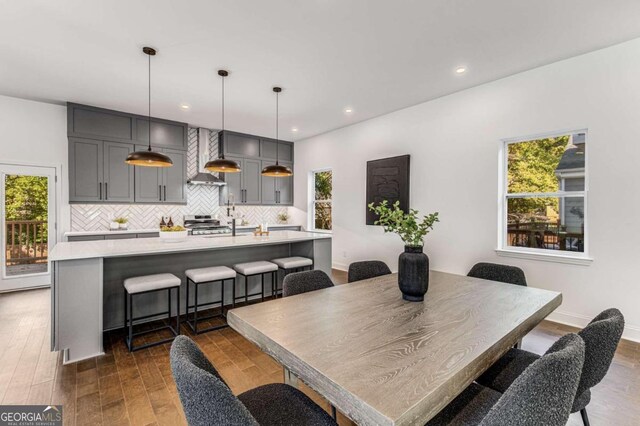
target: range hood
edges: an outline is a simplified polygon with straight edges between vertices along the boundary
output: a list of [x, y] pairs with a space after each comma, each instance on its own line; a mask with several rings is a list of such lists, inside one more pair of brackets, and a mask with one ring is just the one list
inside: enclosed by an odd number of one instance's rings
[[199, 128], [197, 130], [197, 173], [187, 181], [188, 184], [197, 185], [219, 186], [226, 185], [226, 182], [202, 168], [202, 166], [208, 162], [209, 158], [208, 146], [209, 134], [209, 129]]

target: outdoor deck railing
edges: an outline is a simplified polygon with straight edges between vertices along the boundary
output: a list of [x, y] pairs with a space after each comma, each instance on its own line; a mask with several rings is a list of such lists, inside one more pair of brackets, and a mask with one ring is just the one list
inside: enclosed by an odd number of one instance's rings
[[507, 227], [508, 245], [513, 246], [536, 248], [541, 248], [568, 251], [583, 251], [583, 245], [584, 233], [567, 232], [562, 230], [561, 226], [555, 223], [549, 222], [526, 222], [522, 223], [509, 223]]
[[16, 265], [46, 262], [48, 255], [48, 242], [47, 221], [21, 220], [17, 221], [6, 221], [6, 230], [5, 234], [6, 240], [6, 255], [7, 265]]

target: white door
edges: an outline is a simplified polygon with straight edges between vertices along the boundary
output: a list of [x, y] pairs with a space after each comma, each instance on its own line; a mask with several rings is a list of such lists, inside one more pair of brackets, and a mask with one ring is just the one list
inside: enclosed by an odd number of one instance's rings
[[2, 241], [0, 281], [0, 292], [34, 287], [51, 285], [51, 266], [47, 256], [56, 241], [56, 210], [55, 206], [56, 170], [52, 167], [25, 166], [0, 164], [0, 204], [1, 216], [0, 240]]

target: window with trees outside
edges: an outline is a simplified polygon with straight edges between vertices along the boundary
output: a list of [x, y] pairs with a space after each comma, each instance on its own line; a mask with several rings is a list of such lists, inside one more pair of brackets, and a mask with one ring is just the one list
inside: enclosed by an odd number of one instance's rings
[[332, 231], [332, 170], [321, 170], [312, 172], [312, 182], [311, 190], [312, 194], [311, 217], [311, 224], [312, 230], [325, 231]]
[[511, 141], [505, 142], [504, 155], [502, 207], [501, 211], [502, 223], [500, 247], [512, 251], [564, 254], [568, 257], [584, 257], [587, 250], [586, 237], [586, 196], [587, 192], [586, 167], [586, 131], [580, 131], [536, 139]]

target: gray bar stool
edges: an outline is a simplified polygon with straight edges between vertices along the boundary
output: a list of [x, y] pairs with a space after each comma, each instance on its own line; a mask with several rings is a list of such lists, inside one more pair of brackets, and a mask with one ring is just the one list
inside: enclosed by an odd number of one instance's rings
[[[234, 299], [239, 300], [244, 299], [245, 303], [248, 303], [248, 298], [254, 296], [261, 295], [261, 301], [264, 301], [264, 279], [266, 274], [271, 274], [272, 284], [275, 283], [278, 267], [276, 264], [268, 261], [257, 261], [255, 262], [250, 262], [237, 264], [233, 266], [236, 272], [244, 277], [245, 285], [245, 291], [244, 296], [238, 297], [235, 296], [235, 288], [234, 291]], [[261, 275], [261, 293], [248, 294], [248, 282], [250, 277]]]
[[[179, 313], [180, 301], [180, 290], [181, 280], [173, 274], [167, 273], [128, 278], [124, 280], [125, 312], [125, 341], [130, 352], [141, 349], [173, 341], [174, 337], [180, 334], [180, 317]], [[133, 296], [166, 290], [168, 295], [168, 311], [153, 314], [135, 318], [133, 316]], [[168, 315], [169, 324], [150, 330], [133, 333], [133, 322], [139, 320], [149, 318], [164, 314]], [[135, 347], [133, 344], [134, 337], [162, 330], [168, 329], [173, 333], [173, 337]], [[176, 288], [177, 300], [176, 325], [175, 330], [171, 325], [171, 290]]]
[[[204, 329], [198, 330], [198, 321], [221, 317], [226, 318], [226, 314], [224, 311], [224, 296], [225, 282], [231, 279], [235, 297], [235, 288], [236, 272], [231, 268], [224, 266], [211, 267], [187, 270], [185, 273], [187, 278], [186, 297], [186, 308], [187, 324], [195, 334], [220, 329], [228, 326], [227, 324], [209, 327]], [[215, 283], [220, 281], [220, 300], [204, 303], [199, 303], [198, 296], [198, 288], [202, 285]], [[198, 318], [198, 308], [212, 305], [220, 303], [220, 313], [212, 315], [206, 317]], [[194, 303], [190, 305], [189, 298], [190, 284], [194, 283]], [[193, 308], [193, 322], [191, 319], [189, 313], [189, 308]], [[235, 301], [232, 297], [232, 305], [235, 306]]]
[[[283, 277], [292, 272], [296, 272], [313, 269], [313, 260], [309, 258], [297, 256], [292, 257], [278, 258], [270, 261], [278, 265], [279, 270], [283, 270]], [[272, 296], [277, 297], [278, 293], [283, 291], [278, 286], [277, 280], [272, 289]]]

